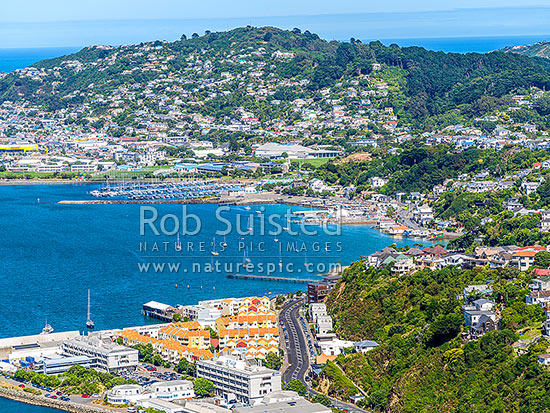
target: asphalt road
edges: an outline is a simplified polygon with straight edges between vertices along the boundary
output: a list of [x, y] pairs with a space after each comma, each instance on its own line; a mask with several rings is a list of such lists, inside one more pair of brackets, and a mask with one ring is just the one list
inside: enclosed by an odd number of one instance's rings
[[280, 319], [282, 323], [283, 336], [287, 353], [288, 367], [283, 373], [282, 379], [284, 383], [296, 379], [305, 382], [305, 376], [309, 367], [310, 360], [308, 346], [301, 323], [303, 319], [300, 315], [300, 309], [304, 301], [300, 299], [291, 301], [284, 305], [280, 313]]
[[[311, 352], [313, 348], [313, 339], [310, 334], [309, 330], [306, 326], [306, 320], [299, 314], [303, 304], [303, 299], [289, 301], [284, 305], [279, 315], [283, 332], [284, 345], [287, 351], [288, 359], [288, 366], [283, 373], [282, 378], [283, 383], [287, 383], [291, 380], [299, 380], [306, 384], [308, 390], [306, 395], [311, 396], [321, 394], [312, 388], [310, 383], [306, 376], [310, 366]], [[352, 404], [346, 403], [329, 397], [332, 402], [333, 407], [346, 411], [356, 413], [362, 413], [366, 411], [359, 408]]]

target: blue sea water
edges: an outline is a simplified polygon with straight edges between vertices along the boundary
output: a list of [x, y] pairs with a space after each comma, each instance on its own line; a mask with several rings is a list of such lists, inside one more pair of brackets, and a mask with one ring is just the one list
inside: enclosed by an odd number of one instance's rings
[[[221, 252], [222, 236], [216, 238], [218, 256], [211, 255], [214, 232], [226, 228], [215, 216], [216, 205], [189, 205], [187, 211], [200, 217], [202, 224], [200, 233], [192, 237], [181, 237], [182, 251], [175, 251], [176, 236], [156, 236], [148, 229], [144, 237], [140, 235], [140, 205], [72, 205], [56, 203], [61, 200], [89, 199], [92, 186], [50, 185], [22, 185], [17, 186], [0, 186], [0, 302], [4, 304], [0, 316], [0, 337], [39, 333], [47, 320], [57, 331], [84, 329], [87, 307], [87, 289], [91, 290], [92, 315], [98, 329], [106, 329], [133, 326], [149, 322], [140, 313], [142, 305], [151, 300], [172, 304], [196, 304], [199, 300], [294, 291], [304, 288], [304, 284], [228, 279], [226, 273], [244, 273], [243, 267], [237, 268], [247, 254], [253, 265], [272, 262], [274, 271], [271, 275], [313, 279], [324, 270], [323, 263], [348, 264], [393, 243], [393, 239], [365, 225], [342, 227], [342, 235], [292, 236], [284, 232], [275, 243], [274, 236], [242, 236], [234, 232], [227, 236], [228, 250]], [[235, 206], [221, 216], [235, 223], [237, 215], [243, 215], [241, 227], [245, 232], [249, 224], [248, 215], [254, 215], [254, 229], [259, 232], [260, 218], [256, 212], [260, 207], [252, 206], [251, 210]], [[166, 268], [161, 272], [139, 270], [138, 263], [182, 263], [178, 272], [171, 272]], [[157, 205], [160, 218], [167, 213], [182, 217], [182, 205]], [[266, 213], [284, 213], [288, 207], [280, 205], [266, 206]], [[217, 262], [234, 266], [213, 271], [206, 267]], [[252, 274], [268, 275], [266, 270], [254, 268]], [[398, 240], [397, 245], [412, 244], [412, 240]], [[161, 251], [152, 251], [152, 245], [157, 240]], [[296, 242], [301, 251], [287, 251]], [[147, 250], [140, 251], [141, 242], [148, 242]], [[162, 242], [167, 242], [170, 250], [164, 251]], [[238, 248], [240, 242], [246, 242], [247, 247]], [[188, 243], [192, 244], [194, 251], [188, 251]], [[260, 242], [264, 242], [264, 251], [260, 251]], [[341, 251], [337, 253], [337, 243], [341, 243]], [[284, 245], [284, 251], [279, 252], [278, 245]], [[331, 251], [324, 251], [328, 241]], [[279, 265], [281, 259], [284, 265], [281, 272]], [[315, 242], [321, 243], [315, 252]], [[302, 242], [306, 245], [307, 251], [303, 251]]]
[[62, 56], [77, 52], [80, 49], [77, 47], [50, 47], [44, 48], [0, 49], [0, 72], [10, 72], [14, 70], [26, 67], [43, 60]]
[[31, 405], [14, 401], [8, 399], [0, 398], [0, 412], [3, 413], [52, 413], [59, 412], [59, 410], [39, 406]]
[[[183, 267], [190, 268], [192, 263], [206, 264], [214, 261], [242, 263], [244, 251], [239, 251], [238, 243], [246, 240], [251, 263], [279, 262], [281, 257], [285, 265], [294, 264], [294, 272], [278, 271], [274, 275], [316, 279], [317, 267], [308, 275], [306, 264], [341, 263], [345, 265], [395, 242], [399, 245], [412, 244], [414, 240], [395, 240], [365, 225], [343, 227], [341, 235], [291, 236], [284, 232], [275, 243], [273, 236], [241, 236], [237, 234], [227, 236], [228, 249], [223, 253], [218, 246], [219, 256], [212, 256], [210, 244], [216, 230], [226, 228], [215, 216], [216, 205], [189, 205], [187, 214], [195, 213], [201, 220], [203, 228], [195, 237], [181, 237], [182, 251], [176, 252], [173, 247], [176, 237], [156, 237], [149, 230], [143, 238], [140, 234], [140, 205], [60, 205], [57, 201], [90, 199], [89, 192], [96, 187], [88, 185], [21, 185], [17, 186], [0, 186], [0, 303], [0, 337], [40, 333], [46, 320], [58, 331], [84, 329], [87, 309], [87, 289], [91, 290], [92, 316], [97, 329], [117, 328], [151, 323], [140, 314], [142, 304], [150, 300], [173, 304], [193, 304], [206, 299], [289, 292], [305, 288], [304, 284], [227, 279], [225, 272], [173, 273], [139, 272], [138, 263], [155, 262], [181, 262]], [[235, 224], [237, 216], [243, 215], [241, 227], [245, 231], [249, 224], [248, 216], [253, 215], [253, 227], [259, 230], [260, 219], [256, 211], [263, 207], [253, 205], [250, 210], [234, 206], [220, 215]], [[53, 410], [14, 402], [0, 398], [0, 412], [45, 413]], [[277, 244], [291, 245], [295, 241], [312, 246], [314, 242], [324, 243], [320, 252], [278, 252]], [[150, 243], [167, 241], [171, 247], [169, 252], [140, 251], [140, 241]], [[159, 217], [169, 213], [182, 217], [182, 205], [158, 205]], [[265, 214], [285, 213], [288, 207], [280, 205], [267, 205]], [[201, 241], [205, 243], [205, 251], [187, 252], [187, 243], [191, 242], [197, 250]], [[342, 243], [342, 252], [328, 252], [323, 249], [327, 242], [334, 251], [338, 242]], [[256, 250], [265, 241], [265, 252]], [[218, 245], [224, 240], [219, 236], [216, 241]]]

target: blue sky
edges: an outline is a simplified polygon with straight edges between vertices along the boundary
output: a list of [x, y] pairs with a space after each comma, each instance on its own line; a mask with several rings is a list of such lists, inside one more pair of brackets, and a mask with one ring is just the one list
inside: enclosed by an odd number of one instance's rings
[[176, 40], [184, 33], [189, 36], [194, 32], [201, 34], [206, 30], [219, 31], [247, 25], [261, 26], [270, 25], [290, 29], [297, 27], [314, 32], [327, 39], [344, 40], [354, 37], [363, 40], [457, 37], [518, 36], [534, 36], [538, 39], [550, 39], [550, 0], [527, 0], [524, 4], [517, 0], [449, 0], [445, 2], [430, 0], [395, 0], [391, 1], [327, 0], [214, 0], [200, 1], [178, 0], [96, 0], [92, 1], [74, 0], [28, 0], [24, 3], [5, 1], [0, 14], [0, 48], [63, 47], [80, 47], [92, 44], [106, 44], [115, 45], [154, 40]]
[[175, 0], [95, 0], [91, 1], [75, 0], [27, 0], [23, 3], [9, 1], [3, 2], [0, 22], [35, 22], [77, 20], [157, 19], [183, 19], [304, 15], [347, 13], [409, 12], [441, 10], [449, 10], [457, 8], [466, 8], [550, 6], [550, 1], [546, 0], [448, 0], [443, 2], [439, 0], [394, 0], [390, 1], [356, 0], [270, 0], [209, 0], [205, 1]]

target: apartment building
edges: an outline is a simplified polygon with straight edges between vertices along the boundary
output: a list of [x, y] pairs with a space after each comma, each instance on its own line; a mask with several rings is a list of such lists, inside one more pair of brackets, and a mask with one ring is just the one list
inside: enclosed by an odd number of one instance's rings
[[214, 384], [217, 394], [220, 395], [231, 393], [235, 395], [238, 401], [252, 405], [256, 404], [262, 400], [264, 396], [272, 392], [281, 390], [281, 372], [269, 369], [258, 364], [256, 360], [248, 358], [229, 356], [222, 356], [216, 359], [199, 361], [197, 363], [197, 377], [205, 378], [209, 380]]

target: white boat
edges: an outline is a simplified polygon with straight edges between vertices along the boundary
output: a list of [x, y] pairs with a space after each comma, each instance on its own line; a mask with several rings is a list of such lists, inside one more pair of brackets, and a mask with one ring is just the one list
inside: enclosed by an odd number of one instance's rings
[[95, 323], [91, 320], [90, 305], [90, 291], [88, 288], [88, 303], [87, 316], [86, 327], [89, 329], [94, 329], [95, 327]]
[[47, 319], [45, 325], [40, 334], [43, 335], [45, 335], [53, 333], [54, 331], [53, 327], [49, 324], [47, 323]]
[[175, 244], [175, 249], [176, 251], [180, 251], [182, 250], [182, 246], [180, 241], [179, 232], [178, 232], [177, 236], [177, 240]]
[[216, 245], [215, 236], [213, 239], [213, 248], [211, 254], [215, 256], [219, 255], [219, 254], [216, 250]]
[[248, 247], [244, 250], [243, 255], [243, 264], [246, 266], [252, 262], [248, 256]]

